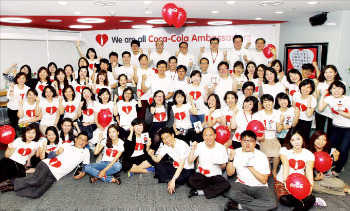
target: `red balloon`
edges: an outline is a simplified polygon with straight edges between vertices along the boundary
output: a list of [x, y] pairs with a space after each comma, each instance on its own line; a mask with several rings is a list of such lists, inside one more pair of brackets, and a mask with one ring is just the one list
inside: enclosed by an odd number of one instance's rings
[[8, 125], [3, 125], [5, 126], [0, 127], [0, 142], [5, 144], [9, 144], [13, 142], [15, 138], [16, 134], [14, 128]]
[[322, 172], [326, 172], [332, 167], [332, 163], [333, 161], [331, 157], [328, 153], [321, 151], [319, 151], [314, 153], [315, 159], [314, 166], [317, 171]]
[[309, 180], [304, 175], [297, 173], [293, 173], [289, 175], [286, 180], [286, 185], [289, 192], [296, 198], [300, 200], [304, 199], [309, 195], [311, 188], [311, 186]]
[[270, 58], [274, 56], [273, 55], [271, 51], [271, 49], [276, 49], [276, 48], [273, 44], [269, 44], [265, 46], [263, 50], [263, 52], [266, 58]]
[[165, 5], [162, 10], [162, 16], [165, 21], [170, 25], [174, 24], [177, 21], [178, 17], [178, 9], [176, 5], [172, 3], [169, 3]]
[[185, 22], [187, 18], [187, 14], [185, 10], [182, 8], [178, 8], [178, 15], [177, 20], [173, 25], [177, 28], [179, 28], [184, 25]]
[[224, 144], [230, 139], [231, 133], [228, 127], [226, 126], [221, 125], [216, 128], [216, 141], [221, 144]]
[[253, 120], [249, 122], [247, 126], [246, 130], [250, 130], [254, 132], [257, 136], [257, 137], [261, 137], [263, 136], [265, 131], [265, 127], [264, 127], [263, 123], [257, 120]]
[[98, 123], [103, 127], [107, 127], [111, 122], [113, 117], [111, 111], [108, 109], [102, 109], [98, 114]]

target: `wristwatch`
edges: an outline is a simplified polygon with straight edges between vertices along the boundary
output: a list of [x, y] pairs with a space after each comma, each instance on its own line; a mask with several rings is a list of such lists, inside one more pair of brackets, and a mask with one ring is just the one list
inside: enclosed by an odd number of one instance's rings
[[228, 162], [233, 162], [235, 160], [231, 159], [233, 160], [228, 160]]

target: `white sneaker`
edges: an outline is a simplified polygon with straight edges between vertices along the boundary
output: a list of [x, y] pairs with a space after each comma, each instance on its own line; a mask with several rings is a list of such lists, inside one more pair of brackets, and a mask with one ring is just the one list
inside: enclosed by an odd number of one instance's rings
[[316, 200], [314, 204], [314, 206], [318, 206], [325, 207], [327, 206], [326, 202], [321, 198], [316, 198]]

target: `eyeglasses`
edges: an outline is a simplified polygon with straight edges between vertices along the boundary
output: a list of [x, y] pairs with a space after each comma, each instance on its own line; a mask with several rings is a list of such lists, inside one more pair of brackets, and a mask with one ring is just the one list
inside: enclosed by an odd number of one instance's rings
[[245, 143], [253, 143], [256, 141], [252, 139], [242, 139], [241, 141]]

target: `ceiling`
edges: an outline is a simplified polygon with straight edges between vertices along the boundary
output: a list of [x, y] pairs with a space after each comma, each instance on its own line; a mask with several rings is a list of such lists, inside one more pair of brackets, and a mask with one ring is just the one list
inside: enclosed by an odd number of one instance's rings
[[[151, 25], [154, 27], [167, 27], [170, 25], [164, 24], [150, 24], [146, 22], [147, 20], [162, 19], [162, 9], [165, 4], [170, 3], [174, 3], [179, 7], [183, 7], [187, 14], [187, 21], [184, 26], [207, 26], [209, 21], [231, 21], [232, 25], [253, 24], [279, 23], [292, 20], [301, 17], [309, 17], [324, 12], [333, 12], [345, 10], [350, 10], [350, 0], [339, 1], [325, 0], [318, 0], [318, 4], [310, 5], [306, 3], [312, 1], [268, 1], [273, 3], [266, 4], [274, 4], [280, 2], [281, 4], [277, 6], [268, 5], [263, 6], [261, 1], [238, 0], [233, 4], [228, 4], [228, 1], [184, 0], [175, 0], [171, 1], [153, 0], [150, 4], [146, 4], [142, 1], [131, 0], [127, 1], [104, 1], [65, 1], [67, 5], [60, 5], [56, 3], [63, 0], [54, 0], [38, 1], [24, 0], [20, 1], [14, 0], [0, 0], [0, 18], [13, 17], [19, 17], [31, 19], [31, 23], [10, 23], [0, 22], [0, 25], [42, 28], [65, 30], [75, 30], [79, 31], [86, 30], [129, 29], [134, 25]], [[101, 18], [106, 21], [103, 23], [77, 23], [78, 18]], [[71, 25], [92, 25], [91, 29], [73, 29], [68, 27]], [[61, 22], [48, 22], [47, 19], [57, 19]], [[100, 6], [95, 3], [111, 4], [111, 6]], [[133, 21], [131, 22], [119, 22], [125, 20]], [[280, 11], [284, 13], [277, 14]]]

